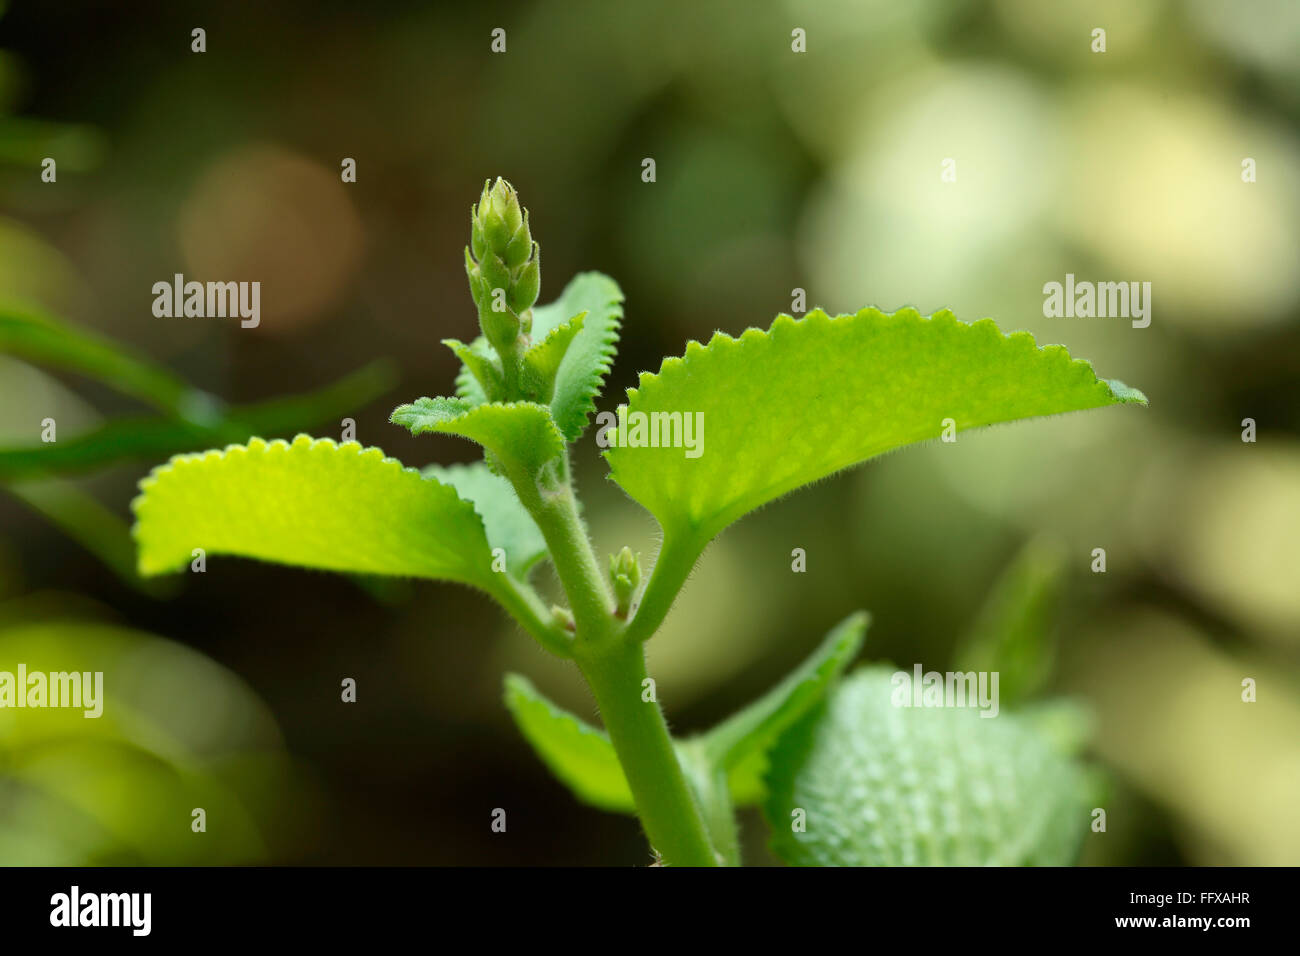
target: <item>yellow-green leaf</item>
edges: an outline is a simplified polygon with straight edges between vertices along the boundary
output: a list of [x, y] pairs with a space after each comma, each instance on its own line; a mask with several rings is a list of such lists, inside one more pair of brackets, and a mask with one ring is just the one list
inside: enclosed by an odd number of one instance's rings
[[[691, 342], [682, 358], [667, 359], [658, 374], [642, 374], [639, 387], [628, 391], [628, 427], [609, 429], [611, 477], [657, 518], [668, 536], [690, 539], [698, 548], [739, 517], [784, 494], [890, 450], [941, 436], [949, 419], [955, 433], [1000, 422], [1118, 404], [1145, 403], [1144, 395], [1117, 382], [1098, 379], [1089, 363], [1072, 359], [1062, 346], [1037, 347], [1029, 333], [1002, 334], [990, 319], [966, 325], [946, 311], [925, 318], [909, 308], [889, 315], [868, 309], [832, 318], [818, 310], [799, 320], [781, 315], [767, 332], [751, 328], [738, 339], [717, 333], [707, 347]], [[679, 428], [643, 429], [640, 439], [661, 447], [628, 447], [641, 414], [651, 426], [676, 413], [703, 422], [698, 456], [687, 457]]]
[[191, 562], [196, 548], [208, 555], [226, 554], [336, 571], [423, 577], [464, 582], [492, 591], [491, 553], [482, 522], [472, 504], [459, 498], [455, 490], [385, 457], [381, 450], [300, 435], [292, 442], [255, 440], [218, 451], [175, 457], [141, 482], [142, 493], [134, 502], [140, 573], [147, 575], [185, 569]]

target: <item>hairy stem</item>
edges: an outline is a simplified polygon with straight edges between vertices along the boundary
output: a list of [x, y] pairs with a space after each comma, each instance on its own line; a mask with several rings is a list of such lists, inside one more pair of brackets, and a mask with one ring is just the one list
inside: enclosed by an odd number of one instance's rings
[[563, 628], [557, 625], [550, 613], [531, 586], [502, 574], [494, 576], [488, 583], [489, 592], [516, 620], [531, 635], [547, 650], [563, 658], [572, 658], [572, 636]]
[[555, 488], [544, 487], [532, 476], [508, 469], [510, 479], [525, 508], [529, 511], [546, 541], [554, 566], [571, 604], [579, 638], [604, 634], [608, 629], [614, 605], [605, 576], [601, 571], [577, 510], [576, 500], [569, 477], [567, 450], [561, 463], [560, 478]]
[[654, 699], [642, 700], [647, 672], [641, 643], [627, 640], [623, 623], [614, 616], [614, 603], [577, 510], [566, 451], [553, 484], [505, 464], [507, 475], [524, 505], [540, 528], [574, 615], [576, 636], [568, 648], [595, 695], [601, 716], [627, 778], [642, 825], [652, 846], [669, 865], [715, 866], [719, 862], [710, 842], [700, 807], [688, 785], [660, 707]]
[[621, 763], [635, 801], [637, 812], [652, 847], [669, 866], [716, 866], [720, 862], [711, 845], [701, 810], [687, 783], [658, 703], [645, 697], [646, 669], [642, 645], [617, 640], [596, 646], [588, 645], [575, 649], [575, 658], [596, 699], [603, 721]]

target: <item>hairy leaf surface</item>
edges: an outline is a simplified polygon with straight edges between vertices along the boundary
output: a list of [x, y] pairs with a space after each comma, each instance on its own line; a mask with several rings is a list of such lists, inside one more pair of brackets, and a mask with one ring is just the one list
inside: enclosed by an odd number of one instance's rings
[[[969, 708], [893, 706], [891, 670], [873, 668], [852, 673], [841, 682], [826, 703], [787, 731], [773, 751], [764, 812], [773, 831], [772, 848], [784, 861], [797, 865], [1067, 865], [1073, 862], [1090, 821], [1086, 801], [1092, 787], [1085, 774], [1028, 724], [1005, 712], [988, 720]], [[801, 810], [806, 816], [802, 833], [793, 827]]]
[[536, 472], [565, 451], [564, 441], [545, 406], [522, 402], [473, 406], [460, 398], [426, 398], [395, 408], [390, 421], [408, 428], [415, 435], [433, 432], [458, 435], [478, 443], [504, 460], [516, 462], [530, 472]]

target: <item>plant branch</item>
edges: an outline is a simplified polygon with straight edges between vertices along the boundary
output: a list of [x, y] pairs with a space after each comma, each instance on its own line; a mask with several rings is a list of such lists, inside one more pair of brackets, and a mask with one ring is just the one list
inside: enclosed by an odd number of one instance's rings
[[606, 634], [612, 622], [613, 602], [605, 576], [600, 569], [585, 529], [579, 516], [569, 474], [568, 452], [566, 448], [560, 467], [560, 480], [555, 488], [543, 488], [533, 476], [507, 462], [507, 474], [521, 501], [532, 516], [547, 543], [551, 559], [570, 602], [579, 639]]
[[637, 604], [634, 614], [625, 631], [625, 640], [634, 643], [644, 642], [656, 633], [666, 617], [703, 549], [693, 538], [678, 536], [666, 531], [664, 541], [647, 584]]
[[661, 709], [655, 699], [642, 700], [647, 675], [642, 647], [622, 639], [624, 625], [614, 615], [614, 604], [605, 575], [601, 571], [577, 509], [566, 448], [553, 482], [542, 480], [507, 461], [503, 462], [507, 476], [546, 540], [554, 566], [569, 599], [577, 633], [569, 649], [596, 698], [601, 716], [632, 791], [638, 814], [651, 845], [669, 865], [714, 866], [718, 864], [699, 805], [688, 785]]
[[621, 641], [575, 646], [575, 658], [597, 701], [603, 722], [618, 756], [634, 798], [638, 816], [652, 847], [669, 866], [717, 866], [720, 861], [712, 846], [698, 801], [689, 787], [658, 702], [643, 699], [646, 671], [643, 647]]
[[525, 582], [521, 582], [503, 573], [494, 575], [489, 592], [542, 647], [562, 658], [571, 658], [573, 638], [564, 627], [558, 625], [533, 588]]

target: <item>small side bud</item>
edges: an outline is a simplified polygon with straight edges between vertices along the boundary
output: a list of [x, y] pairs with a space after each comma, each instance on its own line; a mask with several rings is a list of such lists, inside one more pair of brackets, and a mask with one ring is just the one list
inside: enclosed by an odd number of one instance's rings
[[551, 609], [552, 618], [559, 626], [571, 632], [576, 630], [576, 626], [574, 618], [572, 614], [569, 610], [554, 604]]
[[639, 564], [639, 555], [634, 554], [626, 545], [618, 554], [610, 556], [610, 574], [617, 604], [616, 613], [620, 616], [625, 616], [630, 608], [631, 601], [641, 580], [641, 572]]

